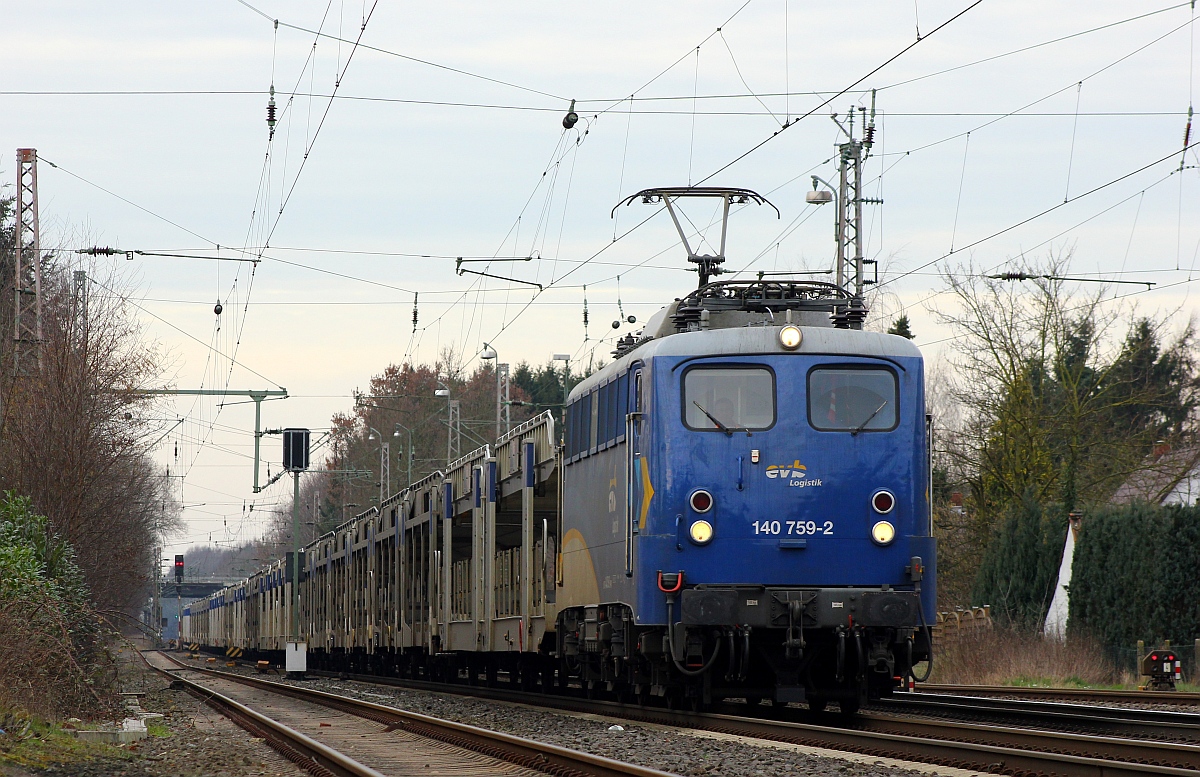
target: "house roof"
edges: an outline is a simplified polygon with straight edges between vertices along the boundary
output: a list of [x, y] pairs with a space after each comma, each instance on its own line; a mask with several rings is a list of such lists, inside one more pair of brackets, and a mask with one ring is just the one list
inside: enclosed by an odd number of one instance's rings
[[1200, 474], [1200, 446], [1191, 445], [1173, 449], [1166, 445], [1160, 445], [1143, 463], [1142, 467], [1127, 478], [1111, 497], [1110, 502], [1116, 504], [1129, 504], [1138, 500], [1163, 505], [1185, 479]]

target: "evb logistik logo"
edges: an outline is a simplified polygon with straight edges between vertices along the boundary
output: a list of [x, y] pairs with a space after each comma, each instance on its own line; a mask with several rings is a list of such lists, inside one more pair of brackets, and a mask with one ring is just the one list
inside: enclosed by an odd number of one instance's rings
[[811, 476], [807, 471], [807, 467], [796, 460], [791, 464], [777, 464], [769, 465], [766, 469], [765, 474], [768, 479], [786, 481], [790, 487], [818, 487], [823, 485], [822, 480]]

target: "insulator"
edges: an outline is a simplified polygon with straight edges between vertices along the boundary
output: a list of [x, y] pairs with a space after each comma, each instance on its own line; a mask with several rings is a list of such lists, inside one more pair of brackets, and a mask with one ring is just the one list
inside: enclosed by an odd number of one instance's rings
[[272, 83], [270, 90], [270, 94], [267, 109], [267, 117], [266, 121], [269, 129], [269, 139], [273, 139], [276, 123], [276, 106], [274, 98], [274, 87]]
[[864, 143], [865, 146], [869, 147], [873, 144], [873, 140], [875, 132], [875, 125], [869, 125], [866, 130], [865, 134]]
[[214, 315], [220, 316], [223, 311], [223, 306], [218, 299], [214, 307]]
[[578, 120], [578, 115], [575, 111], [575, 100], [571, 100], [571, 104], [568, 112], [564, 117], [562, 121], [562, 126], [568, 130], [574, 127]]
[[414, 292], [414, 303], [412, 315], [413, 332], [416, 333], [418, 326], [418, 293]]

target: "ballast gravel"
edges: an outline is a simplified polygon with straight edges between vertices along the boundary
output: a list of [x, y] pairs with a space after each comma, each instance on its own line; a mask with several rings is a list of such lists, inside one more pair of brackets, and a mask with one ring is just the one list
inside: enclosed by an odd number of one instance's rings
[[[317, 677], [296, 681], [270, 676], [271, 681], [281, 681], [484, 728], [689, 777], [716, 775], [727, 777], [877, 777], [888, 775], [914, 776], [935, 773], [962, 776], [976, 773], [965, 770], [928, 766], [908, 769], [893, 761], [848, 754], [844, 758], [810, 754], [806, 749], [757, 740], [687, 731], [604, 716], [587, 716], [459, 696]], [[615, 724], [623, 730], [610, 730]]]

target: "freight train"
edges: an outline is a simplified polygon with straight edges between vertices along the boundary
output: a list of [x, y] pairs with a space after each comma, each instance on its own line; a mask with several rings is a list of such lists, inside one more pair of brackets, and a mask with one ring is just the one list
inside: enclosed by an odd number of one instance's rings
[[621, 339], [612, 362], [577, 385], [568, 397], [563, 430], [545, 413], [406, 488], [312, 543], [299, 554], [299, 634], [292, 634], [292, 556], [184, 610], [184, 639], [217, 651], [239, 646], [248, 658], [282, 661], [287, 641], [305, 642], [309, 668], [470, 683], [506, 681], [517, 687], [695, 708], [723, 698], [801, 702], [818, 711], [832, 701], [851, 713], [868, 697], [888, 694], [912, 677], [915, 664], [933, 659], [928, 616], [935, 611], [936, 544], [931, 532], [929, 435], [921, 352], [906, 338], [856, 329], [854, 296], [838, 286], [804, 279], [709, 281], [655, 314], [639, 333]]

